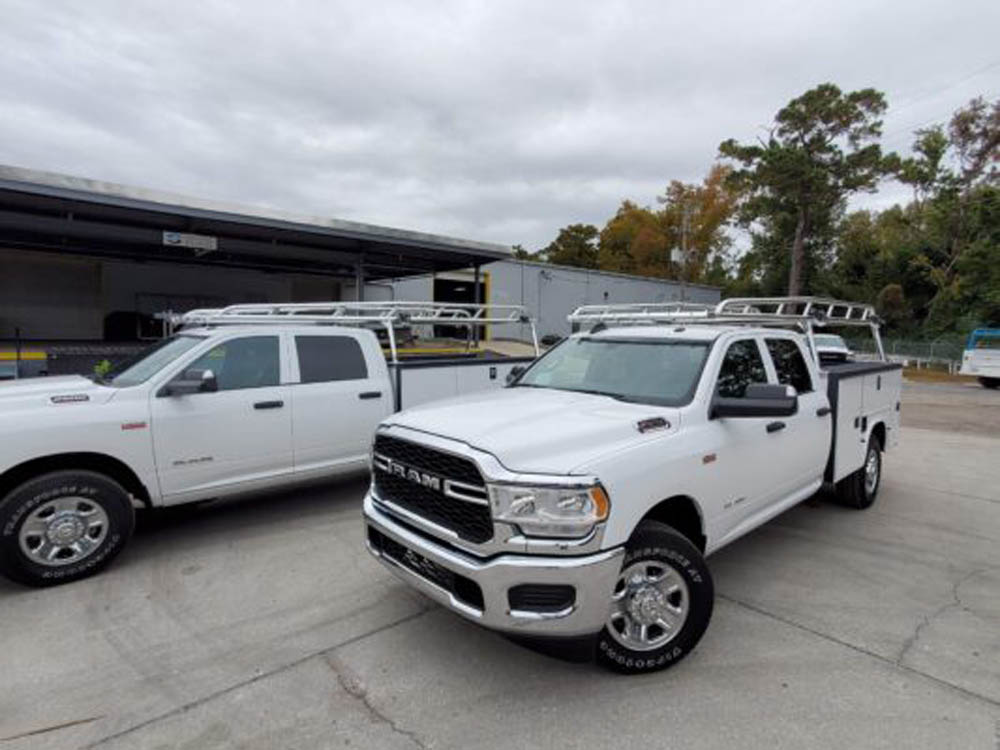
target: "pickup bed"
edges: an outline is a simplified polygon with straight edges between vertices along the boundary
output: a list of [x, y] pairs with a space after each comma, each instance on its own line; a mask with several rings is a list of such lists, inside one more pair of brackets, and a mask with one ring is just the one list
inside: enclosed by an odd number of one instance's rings
[[188, 327], [103, 377], [72, 376], [23, 379], [0, 385], [0, 572], [28, 585], [46, 585], [86, 577], [106, 565], [127, 543], [134, 525], [134, 508], [175, 505], [366, 470], [374, 427], [395, 410], [429, 400], [500, 386], [513, 368], [533, 360], [494, 356], [434, 357], [388, 362], [374, 331], [354, 326], [316, 325], [289, 319], [269, 323]]
[[[845, 504], [862, 510], [876, 501], [884, 452], [898, 442], [901, 368], [886, 362], [845, 362], [820, 369], [813, 353], [811, 326], [818, 322], [808, 301], [803, 315], [776, 314], [778, 325], [800, 321], [804, 332], [755, 323], [756, 314], [601, 312], [616, 325], [600, 323], [565, 340], [527, 368], [508, 388], [429, 404], [392, 415], [379, 426], [372, 449], [373, 480], [364, 504], [368, 550], [400, 578], [465, 618], [497, 630], [530, 637], [589, 639], [600, 662], [621, 672], [643, 672], [671, 665], [693, 649], [709, 624], [714, 594], [707, 556], [831, 483]], [[875, 325], [873, 313], [865, 311], [864, 325]]]

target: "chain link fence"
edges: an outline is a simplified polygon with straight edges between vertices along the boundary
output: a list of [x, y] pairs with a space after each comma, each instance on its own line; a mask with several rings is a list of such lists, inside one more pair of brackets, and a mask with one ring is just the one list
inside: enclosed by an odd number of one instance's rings
[[[899, 338], [883, 338], [883, 345], [886, 355], [895, 361], [904, 361], [919, 367], [932, 364], [945, 366], [951, 371], [956, 370], [960, 364], [965, 346], [965, 339], [951, 336], [929, 340], [922, 340]], [[855, 353], [875, 355], [875, 344], [872, 338], [849, 340], [848, 345]]]

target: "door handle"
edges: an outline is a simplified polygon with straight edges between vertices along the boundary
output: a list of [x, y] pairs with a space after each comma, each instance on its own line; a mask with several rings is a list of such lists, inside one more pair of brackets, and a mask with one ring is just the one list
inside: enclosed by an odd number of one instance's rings
[[829, 415], [832, 410], [830, 406], [824, 406], [817, 408], [816, 413], [816, 417], [823, 417]]
[[252, 407], [257, 410], [274, 409], [282, 408], [285, 403], [281, 400], [275, 400], [271, 401], [267, 401], [255, 402]]
[[372, 399], [376, 399], [381, 398], [382, 394], [381, 391], [369, 391], [360, 393], [358, 397], [363, 400]]
[[786, 423], [781, 421], [770, 422], [766, 427], [766, 431], [769, 433], [773, 433], [781, 430], [786, 427]]

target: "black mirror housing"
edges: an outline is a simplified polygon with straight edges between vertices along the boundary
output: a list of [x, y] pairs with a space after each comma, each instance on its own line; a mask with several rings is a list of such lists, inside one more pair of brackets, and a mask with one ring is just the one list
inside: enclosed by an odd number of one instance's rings
[[163, 395], [180, 395], [218, 391], [218, 383], [212, 370], [188, 369], [182, 375], [169, 383], [163, 390]]
[[753, 384], [748, 387], [743, 398], [715, 397], [711, 403], [709, 419], [732, 418], [772, 418], [793, 416], [798, 410], [798, 397], [793, 388], [789, 386], [765, 384]]
[[514, 385], [520, 377], [526, 370], [525, 366], [517, 365], [510, 370], [505, 379], [506, 386]]

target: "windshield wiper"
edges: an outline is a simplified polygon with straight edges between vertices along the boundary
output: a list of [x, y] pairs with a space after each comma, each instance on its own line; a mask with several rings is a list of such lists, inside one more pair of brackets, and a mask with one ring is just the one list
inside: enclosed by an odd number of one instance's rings
[[611, 398], [624, 401], [630, 398], [624, 394], [590, 389], [582, 389], [568, 388], [564, 390], [575, 392], [609, 397]]

